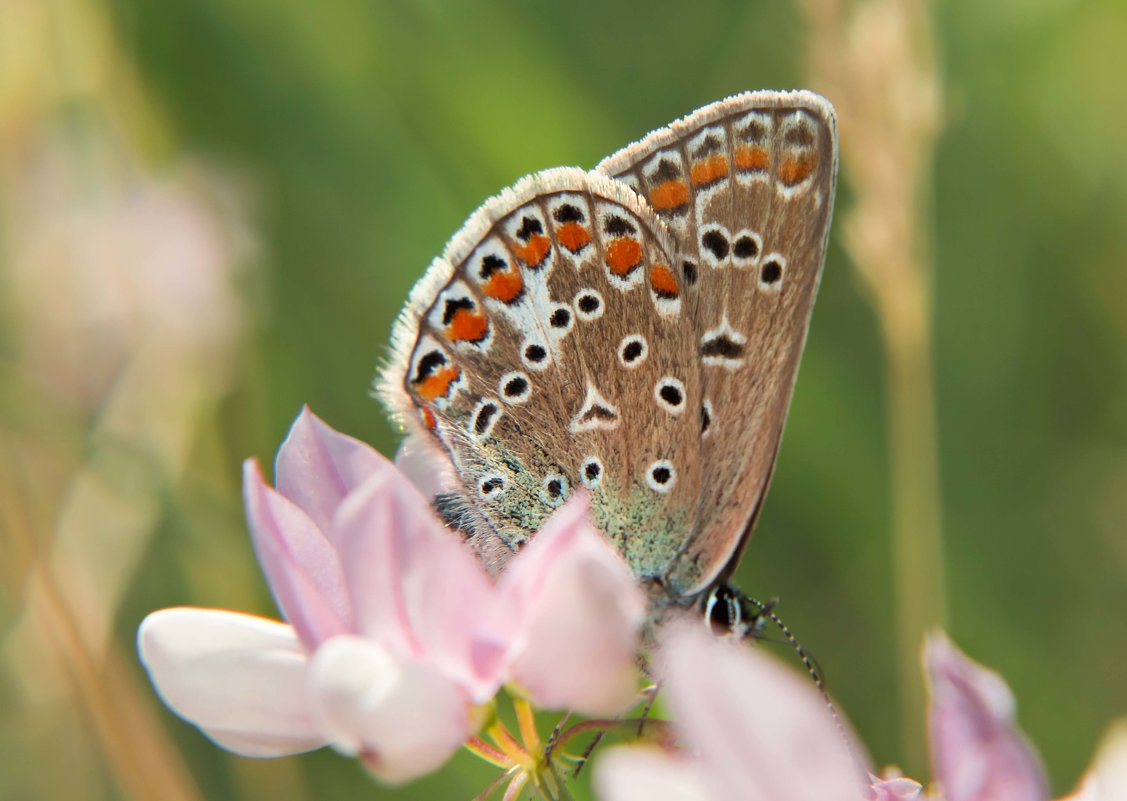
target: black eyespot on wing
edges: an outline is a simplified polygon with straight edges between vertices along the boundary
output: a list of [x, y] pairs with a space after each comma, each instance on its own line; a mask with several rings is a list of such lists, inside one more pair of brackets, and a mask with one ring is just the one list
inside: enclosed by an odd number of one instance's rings
[[738, 238], [733, 247], [733, 254], [738, 257], [744, 259], [754, 259], [758, 253], [759, 249], [758, 245], [752, 237], [744, 235]]
[[566, 328], [571, 321], [571, 314], [566, 308], [557, 308], [552, 313], [549, 318], [550, 325], [555, 328]]
[[741, 141], [751, 143], [759, 143], [767, 137], [767, 127], [763, 121], [757, 119], [753, 119], [748, 122], [747, 126], [737, 131], [737, 138]]
[[604, 224], [604, 230], [608, 235], [613, 236], [635, 235], [637, 231], [636, 227], [625, 218], [620, 216], [615, 215], [608, 218]]
[[691, 155], [693, 159], [701, 159], [719, 152], [722, 150], [722, 144], [720, 138], [712, 134], [708, 134], [700, 144], [692, 151]]
[[709, 230], [704, 233], [701, 238], [702, 246], [708, 250], [719, 261], [724, 259], [728, 256], [729, 250], [729, 243], [724, 234], [716, 230]]
[[564, 224], [574, 222], [581, 222], [585, 219], [582, 211], [576, 206], [569, 204], [563, 204], [555, 210], [553, 215], [558, 224]]
[[672, 406], [680, 406], [684, 400], [682, 392], [678, 387], [671, 384], [664, 384], [659, 389], [659, 394], [663, 401]]
[[479, 274], [482, 280], [488, 280], [494, 273], [507, 270], [508, 266], [507, 262], [499, 256], [492, 254], [488, 254], [482, 258]]
[[547, 356], [547, 352], [545, 348], [538, 344], [531, 344], [525, 347], [524, 353], [525, 357], [529, 362], [537, 364], [543, 361]]
[[811, 127], [807, 124], [801, 124], [790, 127], [784, 135], [784, 141], [789, 145], [808, 146], [813, 145], [815, 141], [815, 134]]
[[507, 398], [518, 398], [524, 395], [527, 391], [529, 387], [528, 381], [519, 375], [508, 380], [504, 386], [503, 392]]
[[593, 420], [612, 421], [617, 420], [617, 414], [612, 410], [598, 404], [594, 404], [588, 409], [578, 421], [580, 423], [587, 423]]
[[449, 325], [452, 321], [456, 313], [460, 310], [471, 310], [475, 307], [473, 301], [468, 298], [458, 298], [456, 299], [447, 299], [444, 307], [442, 321], [444, 325]]
[[680, 179], [681, 173], [676, 163], [672, 160], [663, 158], [659, 162], [658, 166], [651, 179], [656, 182], [661, 182]]
[[685, 260], [682, 264], [682, 274], [686, 284], [690, 286], [695, 285], [698, 275], [697, 265], [691, 261]]
[[485, 403], [476, 412], [473, 422], [473, 430], [475, 435], [480, 436], [485, 434], [499, 410], [498, 406], [493, 403]]
[[523, 217], [520, 228], [517, 230], [516, 235], [520, 240], [526, 242], [534, 235], [543, 234], [543, 227], [540, 221], [533, 217]]
[[563, 491], [563, 483], [558, 479], [551, 479], [546, 483], [545, 488], [546, 491], [551, 498], [559, 498]]
[[638, 340], [632, 340], [625, 345], [622, 352], [623, 362], [632, 363], [642, 355], [643, 349], [642, 343]]
[[594, 295], [587, 294], [580, 296], [577, 302], [579, 309], [586, 314], [591, 314], [598, 311], [600, 307], [600, 299]]
[[584, 465], [584, 477], [589, 481], [594, 481], [598, 479], [602, 471], [601, 465], [597, 462], [592, 460], [588, 462]]
[[742, 357], [744, 353], [744, 346], [728, 337], [726, 334], [721, 334], [706, 341], [702, 344], [701, 351], [701, 356], [712, 356], [730, 359], [737, 359]]
[[480, 484], [480, 490], [483, 495], [489, 495], [501, 490], [504, 486], [504, 480], [497, 476], [491, 476], [482, 480]]
[[701, 431], [702, 435], [708, 431], [712, 423], [712, 418], [707, 406], [702, 405], [701, 410]]
[[672, 471], [667, 466], [656, 466], [651, 471], [651, 477], [658, 485], [664, 485], [668, 483], [672, 476]]
[[447, 363], [447, 359], [440, 351], [430, 351], [421, 357], [417, 365], [414, 382], [418, 383], [423, 381], [433, 373], [434, 371]]
[[776, 261], [768, 261], [761, 269], [760, 277], [762, 282], [768, 284], [773, 284], [777, 282], [781, 279], [783, 271], [782, 266]]

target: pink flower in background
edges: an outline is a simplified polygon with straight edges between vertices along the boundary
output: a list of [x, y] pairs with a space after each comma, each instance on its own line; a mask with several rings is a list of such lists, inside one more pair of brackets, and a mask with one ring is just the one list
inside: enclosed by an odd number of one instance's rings
[[692, 754], [677, 758], [649, 747], [624, 746], [607, 752], [595, 766], [595, 781], [601, 801], [645, 801], [659, 797], [665, 801], [719, 801], [737, 798], [749, 801], [859, 801], [865, 780], [854, 767], [847, 748], [821, 698], [808, 681], [785, 670], [763, 654], [713, 637], [703, 626], [682, 624], [671, 629], [660, 650], [662, 688], [678, 732], [692, 744]]
[[[1015, 701], [1003, 678], [966, 657], [941, 633], [930, 638], [925, 648], [924, 661], [930, 684], [929, 732], [936, 797], [948, 801], [1043, 801], [1049, 798], [1048, 782], [1038, 755], [1015, 723]], [[1119, 801], [1127, 798], [1127, 722], [1122, 722], [1112, 731], [1093, 765], [1076, 790], [1063, 801]]]
[[222, 746], [246, 756], [281, 756], [328, 745], [360, 757], [374, 774], [391, 781], [404, 781], [435, 769], [479, 726], [480, 709], [504, 683], [515, 683], [537, 703], [595, 714], [620, 713], [633, 699], [636, 691], [635, 648], [645, 606], [628, 568], [586, 521], [587, 499], [579, 495], [558, 511], [494, 584], [470, 551], [436, 519], [426, 498], [392, 464], [363, 443], [335, 432], [306, 409], [299, 415], [277, 458], [276, 490], [267, 486], [255, 461], [248, 461], [244, 470], [246, 507], [255, 550], [287, 624], [229, 611], [185, 608], [162, 610], [147, 617], [138, 632], [141, 657], [166, 704]]
[[948, 801], [1044, 801], [1049, 798], [1048, 784], [1038, 756], [1015, 724], [1015, 700], [1002, 677], [967, 659], [944, 635], [931, 636], [925, 647], [924, 661], [930, 685], [929, 734], [934, 778]]

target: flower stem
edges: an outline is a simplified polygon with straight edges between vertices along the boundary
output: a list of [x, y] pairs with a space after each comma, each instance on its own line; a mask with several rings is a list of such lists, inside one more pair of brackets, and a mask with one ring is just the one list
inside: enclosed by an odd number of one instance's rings
[[467, 750], [485, 761], [502, 768], [511, 768], [515, 763], [508, 755], [487, 743], [476, 736], [468, 739], [463, 745]]

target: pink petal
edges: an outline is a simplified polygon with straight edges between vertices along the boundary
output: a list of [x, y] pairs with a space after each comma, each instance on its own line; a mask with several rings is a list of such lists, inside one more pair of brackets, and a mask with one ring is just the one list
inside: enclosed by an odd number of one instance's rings
[[302, 510], [265, 484], [260, 470], [254, 459], [244, 462], [244, 499], [253, 544], [279, 608], [306, 645], [312, 648], [323, 639], [347, 631], [350, 614], [341, 566], [336, 552], [322, 532]]
[[490, 698], [500, 682], [496, 671], [484, 674], [474, 660], [472, 635], [480, 619], [486, 614], [492, 589], [489, 580], [469, 549], [439, 523], [427, 501], [398, 473], [387, 473], [367, 483], [347, 499], [337, 516], [336, 527], [359, 631], [389, 648], [397, 657], [427, 657], [474, 692]]
[[848, 751], [823, 702], [808, 680], [782, 668], [768, 657], [749, 648], [714, 638], [698, 621], [670, 623], [660, 654], [664, 692], [680, 731], [697, 747], [715, 798], [740, 798], [749, 801], [856, 801], [861, 791], [862, 779], [852, 765]]
[[243, 756], [270, 757], [301, 753], [327, 744], [310, 706], [306, 683], [307, 657], [290, 626], [261, 618], [220, 610], [175, 608], [158, 611], [145, 618], [138, 631], [139, 654], [160, 697], [177, 715], [194, 724], [218, 744]]
[[400, 661], [373, 641], [346, 635], [327, 641], [314, 656], [311, 675], [313, 692], [324, 724], [332, 736], [334, 746], [346, 753], [359, 755], [374, 774], [390, 782], [402, 782], [428, 773], [440, 767], [472, 732], [466, 702], [456, 688], [430, 664]]
[[942, 635], [930, 637], [925, 649], [924, 660], [930, 682], [929, 730], [934, 774], [949, 801], [1043, 801], [1049, 797], [1046, 779], [1037, 755], [1016, 726], [1014, 718], [1015, 704], [1009, 688], [999, 676], [969, 660]]
[[348, 494], [374, 475], [393, 470], [392, 463], [365, 443], [337, 432], [310, 411], [308, 407], [303, 407], [278, 452], [275, 469], [277, 489], [304, 511], [323, 532], [330, 533], [333, 516], [342, 501]]
[[919, 782], [903, 777], [896, 777], [888, 779], [874, 779], [870, 787], [870, 792], [866, 796], [867, 801], [914, 801], [921, 796], [922, 786]]
[[395, 466], [406, 478], [412, 482], [424, 497], [431, 498], [441, 493], [450, 491], [457, 487], [457, 480], [454, 475], [450, 458], [430, 441], [430, 438], [415, 434], [408, 434], [399, 447], [395, 457]]
[[557, 511], [503, 574], [498, 588], [503, 608], [520, 613], [519, 637], [511, 647], [511, 676], [526, 689], [539, 705], [552, 708], [569, 708], [589, 715], [622, 713], [636, 698], [639, 678], [636, 663], [639, 630], [645, 614], [644, 599], [628, 566], [586, 520], [589, 502], [582, 492]]
[[652, 801], [657, 798], [663, 801], [711, 801], [716, 798], [711, 795], [700, 764], [689, 759], [678, 759], [657, 749], [643, 746], [619, 746], [611, 749], [596, 759], [594, 770], [594, 783], [599, 801]]

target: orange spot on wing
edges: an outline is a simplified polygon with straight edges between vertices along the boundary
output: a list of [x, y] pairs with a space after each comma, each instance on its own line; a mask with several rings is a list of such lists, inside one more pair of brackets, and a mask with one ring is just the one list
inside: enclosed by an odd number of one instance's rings
[[610, 241], [606, 253], [606, 262], [612, 273], [619, 277], [625, 277], [641, 263], [642, 253], [641, 246], [637, 239], [629, 237], [620, 237]]
[[704, 160], [693, 163], [691, 170], [691, 181], [694, 186], [711, 184], [728, 176], [729, 168], [727, 157], [720, 155], [714, 155]]
[[423, 421], [427, 429], [433, 431], [437, 429], [437, 420], [432, 410], [428, 407], [422, 407], [421, 412]]
[[533, 267], [539, 266], [549, 252], [551, 246], [549, 238], [541, 234], [537, 234], [530, 237], [528, 243], [522, 246], [518, 245], [514, 245], [513, 250], [517, 257], [526, 264]]
[[506, 271], [493, 273], [484, 285], [483, 290], [488, 297], [507, 303], [513, 301], [521, 292], [523, 288], [523, 280], [518, 270], [511, 269]]
[[658, 295], [671, 298], [679, 296], [679, 286], [675, 276], [671, 269], [667, 265], [661, 264], [657, 264], [652, 267], [650, 271], [650, 282], [653, 289]]
[[689, 189], [684, 181], [676, 180], [666, 180], [650, 190], [649, 197], [652, 207], [658, 211], [676, 208], [686, 204], [689, 200]]
[[588, 230], [578, 223], [571, 222], [560, 227], [557, 232], [557, 237], [561, 244], [573, 253], [577, 252], [587, 245], [591, 241], [591, 236]]
[[447, 396], [451, 385], [461, 374], [460, 369], [454, 366], [448, 366], [436, 370], [420, 381], [416, 383], [416, 389], [420, 396], [428, 401], [433, 401], [439, 397]]
[[779, 167], [778, 176], [783, 183], [789, 186], [798, 184], [807, 179], [815, 170], [817, 166], [817, 157], [812, 154], [804, 154], [797, 156], [788, 156]]
[[741, 170], [767, 170], [770, 164], [770, 154], [764, 147], [758, 146], [740, 146], [735, 149], [734, 157], [737, 168]]
[[485, 338], [489, 328], [489, 324], [485, 314], [481, 312], [468, 309], [459, 309], [455, 314], [446, 328], [446, 336], [453, 341], [460, 341], [479, 342]]

